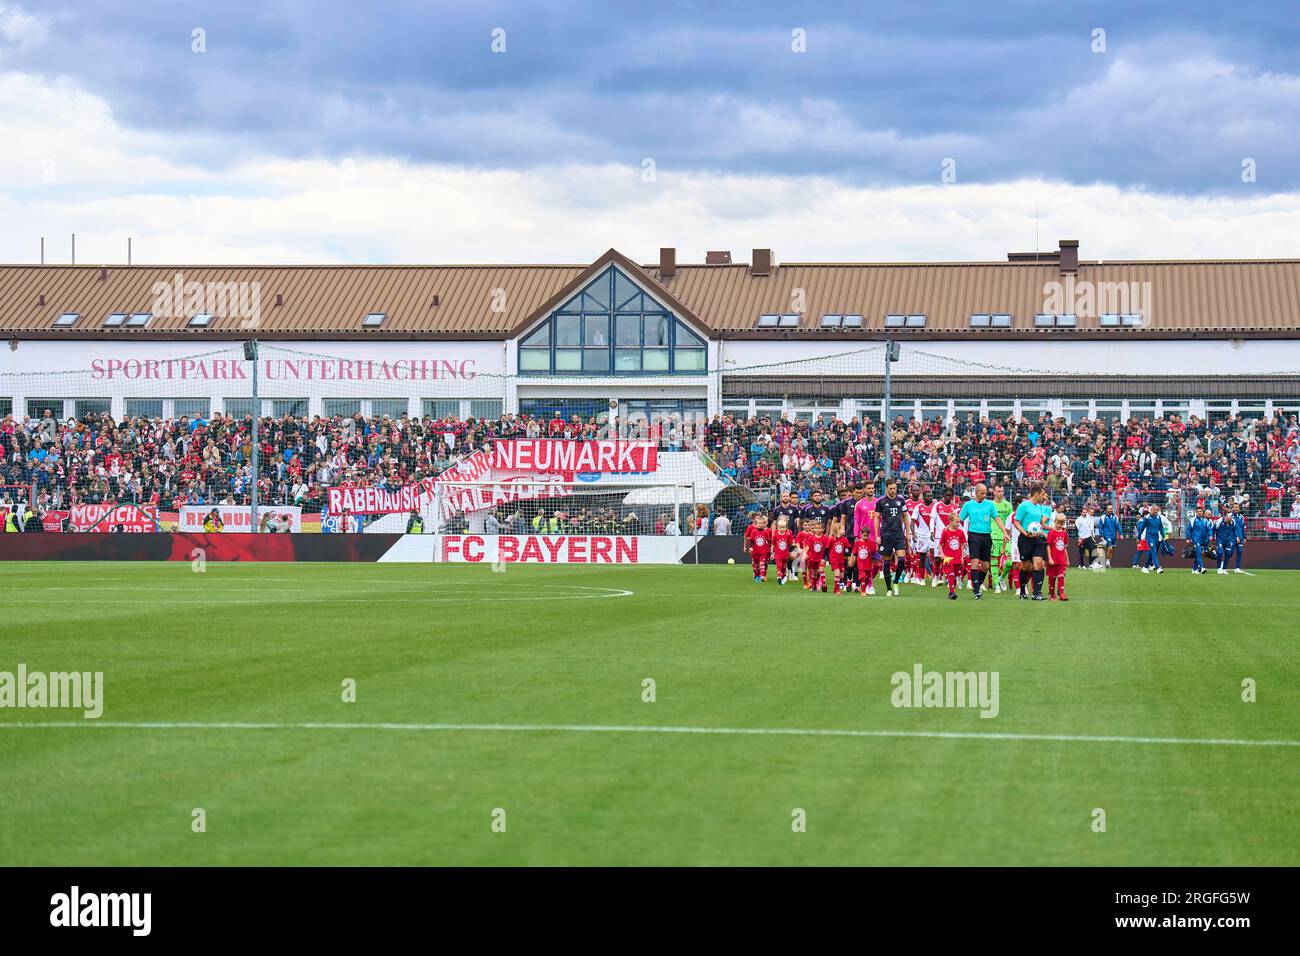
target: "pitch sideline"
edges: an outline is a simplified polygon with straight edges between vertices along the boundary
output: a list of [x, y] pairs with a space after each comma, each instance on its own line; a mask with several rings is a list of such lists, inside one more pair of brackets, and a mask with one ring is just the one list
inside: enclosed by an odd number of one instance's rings
[[639, 733], [735, 736], [798, 736], [802, 737], [940, 739], [1159, 745], [1270, 747], [1300, 747], [1300, 739], [1193, 738], [991, 732], [829, 729], [803, 728], [763, 728], [559, 724], [445, 723], [339, 722], [244, 722], [88, 721], [0, 722], [0, 731], [24, 729], [221, 730], [283, 731], [288, 730], [350, 730], [434, 732], [595, 733]]

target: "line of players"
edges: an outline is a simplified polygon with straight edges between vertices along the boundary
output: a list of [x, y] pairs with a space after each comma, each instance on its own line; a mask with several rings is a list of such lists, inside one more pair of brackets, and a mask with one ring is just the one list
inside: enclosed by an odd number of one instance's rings
[[1069, 601], [1065, 593], [1065, 572], [1070, 562], [1065, 515], [1053, 513], [1043, 485], [1036, 484], [1016, 510], [996, 485], [991, 499], [984, 484], [977, 485], [970, 500], [955, 494], [937, 500], [913, 487], [907, 499], [898, 496], [896, 479], [886, 481], [885, 494], [877, 499], [873, 483], [864, 483], [832, 505], [823, 504], [820, 491], [813, 491], [810, 505], [801, 508], [785, 494], [770, 515], [759, 514], [745, 532], [745, 550], [750, 556], [755, 583], [765, 583], [769, 564], [775, 565], [777, 583], [800, 581], [807, 590], [875, 595], [875, 581], [883, 576], [886, 596], [898, 596], [900, 583], [948, 585], [949, 598], [955, 600], [960, 586], [971, 589], [977, 601], [988, 586], [996, 593], [1016, 592], [1024, 600], [1044, 600], [1041, 587], [1046, 580], [1049, 600]]

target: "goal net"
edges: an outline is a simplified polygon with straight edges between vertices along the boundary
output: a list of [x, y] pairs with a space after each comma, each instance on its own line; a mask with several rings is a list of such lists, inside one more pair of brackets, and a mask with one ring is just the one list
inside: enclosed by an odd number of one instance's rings
[[430, 505], [423, 510], [434, 533], [494, 535], [562, 534], [567, 535], [650, 535], [669, 536], [694, 534], [702, 517], [710, 516], [710, 503], [696, 485], [667, 483], [563, 482], [518, 478], [506, 481], [438, 481]]

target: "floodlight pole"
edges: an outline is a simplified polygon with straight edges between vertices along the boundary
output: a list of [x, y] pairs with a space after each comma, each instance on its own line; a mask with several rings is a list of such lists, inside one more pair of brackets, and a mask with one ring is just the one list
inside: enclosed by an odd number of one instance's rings
[[885, 349], [884, 390], [882, 416], [883, 429], [884, 477], [886, 481], [890, 478], [892, 461], [891, 450], [891, 439], [892, 377], [891, 372], [892, 364], [899, 359], [900, 347], [898, 343], [891, 340], [886, 340]]
[[250, 529], [253, 534], [258, 532], [259, 453], [259, 435], [260, 403], [258, 393], [258, 345], [255, 338], [244, 343], [245, 358], [252, 363], [251, 387], [253, 409], [251, 435], [251, 460]]

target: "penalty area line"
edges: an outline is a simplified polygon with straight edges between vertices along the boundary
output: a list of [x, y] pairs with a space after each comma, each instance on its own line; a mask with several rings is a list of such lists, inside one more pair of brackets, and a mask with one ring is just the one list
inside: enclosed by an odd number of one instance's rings
[[562, 724], [442, 723], [342, 722], [222, 722], [105, 721], [97, 719], [77, 721], [0, 722], [0, 730], [63, 729], [286, 731], [303, 730], [439, 732], [670, 734], [717, 736], [772, 736], [858, 738], [938, 739], [949, 740], [1049, 742], [1187, 746], [1300, 747], [1300, 740], [1286, 739], [1199, 738], [997, 732], [953, 731], [662, 726]]

